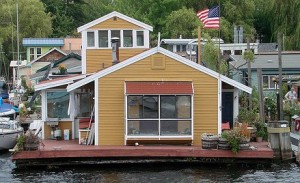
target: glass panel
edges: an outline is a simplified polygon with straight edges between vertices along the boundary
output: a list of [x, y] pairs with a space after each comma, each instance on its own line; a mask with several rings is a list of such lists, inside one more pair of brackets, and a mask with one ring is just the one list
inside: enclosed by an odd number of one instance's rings
[[57, 91], [55, 92], [47, 92], [47, 117], [50, 118], [69, 118], [68, 112], [69, 100], [69, 93], [64, 91]]
[[95, 45], [95, 43], [94, 32], [87, 32], [87, 46], [90, 47], [94, 47]]
[[158, 118], [158, 97], [156, 96], [144, 96], [143, 99], [143, 118]]
[[81, 93], [77, 94], [77, 95], [79, 99], [78, 115], [78, 117], [90, 117], [92, 105], [92, 95], [89, 93]]
[[118, 37], [120, 41], [119, 45], [123, 45], [121, 44], [122, 40], [121, 42], [120, 30], [111, 30], [111, 38], [117, 37], [117, 39]]
[[268, 88], [275, 88], [275, 82], [273, 82], [272, 78], [276, 76], [269, 76], [270, 87]]
[[42, 53], [41, 48], [37, 48], [37, 57], [41, 56]]
[[182, 45], [182, 51], [186, 51], [186, 45]]
[[132, 34], [132, 30], [124, 30], [123, 33], [123, 37], [124, 43], [123, 47], [132, 47], [133, 45]]
[[158, 120], [154, 120], [148, 121], [141, 120], [139, 121], [128, 121], [128, 135], [141, 136], [157, 136], [158, 134]]
[[177, 118], [181, 119], [186, 118], [191, 118], [191, 96], [177, 96], [176, 99]]
[[176, 100], [175, 96], [161, 96], [161, 110], [160, 112], [161, 118], [176, 118], [176, 113], [175, 100]]
[[34, 54], [34, 48], [30, 48], [30, 54]]
[[269, 88], [268, 85], [268, 76], [263, 76], [263, 88]]
[[142, 31], [137, 31], [137, 46], [144, 46], [144, 32]]
[[180, 52], [180, 45], [176, 45], [176, 52]]
[[128, 96], [127, 99], [127, 108], [128, 112], [127, 114], [129, 119], [135, 119], [142, 118], [143, 107], [142, 104], [143, 103], [142, 100], [142, 96]]
[[99, 30], [98, 34], [99, 38], [99, 47], [108, 47], [108, 31], [106, 30]]
[[175, 136], [182, 135], [191, 135], [191, 121], [175, 121], [163, 120], [160, 122], [161, 126], [161, 132], [160, 130], [161, 135], [168, 136], [177, 135]]

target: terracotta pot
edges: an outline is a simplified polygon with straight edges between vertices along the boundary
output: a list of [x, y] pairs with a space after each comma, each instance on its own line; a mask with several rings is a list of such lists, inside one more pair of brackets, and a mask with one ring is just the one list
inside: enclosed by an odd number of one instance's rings
[[258, 142], [262, 142], [263, 138], [264, 137], [256, 137], [256, 141]]

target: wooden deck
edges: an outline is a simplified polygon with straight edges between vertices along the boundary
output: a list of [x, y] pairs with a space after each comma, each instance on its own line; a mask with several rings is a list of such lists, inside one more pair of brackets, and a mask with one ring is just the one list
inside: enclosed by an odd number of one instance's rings
[[111, 163], [112, 161], [120, 163], [125, 162], [143, 161], [147, 162], [152, 161], [181, 161], [189, 159], [194, 161], [214, 163], [270, 163], [273, 159], [273, 150], [267, 146], [267, 142], [257, 143], [251, 143], [251, 146], [255, 146], [255, 150], [242, 150], [238, 153], [234, 153], [229, 150], [209, 149], [203, 149], [199, 146], [168, 146], [164, 145], [130, 146], [103, 146], [83, 145], [79, 145], [77, 140], [64, 141], [64, 140], [59, 141], [55, 140], [42, 140], [44, 146], [40, 146], [39, 150], [35, 151], [24, 151], [16, 153], [12, 156], [12, 160], [15, 161], [17, 166], [26, 166], [51, 165], [55, 166], [64, 165], [74, 165], [84, 163], [88, 160], [90, 165], [90, 163]]

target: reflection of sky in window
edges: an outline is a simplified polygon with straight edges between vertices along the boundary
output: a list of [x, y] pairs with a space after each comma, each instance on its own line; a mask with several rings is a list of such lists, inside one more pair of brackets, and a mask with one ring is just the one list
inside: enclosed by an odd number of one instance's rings
[[53, 101], [54, 102], [58, 99], [60, 101], [70, 100], [69, 99], [69, 93], [67, 92], [48, 92], [47, 95], [47, 99], [48, 101], [52, 100], [51, 102]]

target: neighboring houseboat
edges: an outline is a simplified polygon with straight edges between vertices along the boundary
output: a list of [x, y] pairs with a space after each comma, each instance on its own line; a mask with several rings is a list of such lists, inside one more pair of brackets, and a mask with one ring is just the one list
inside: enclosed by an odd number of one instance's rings
[[94, 126], [94, 145], [131, 145], [136, 143], [141, 144], [179, 144], [200, 145], [202, 133], [209, 133], [220, 134], [222, 130], [222, 122], [230, 122], [231, 128], [238, 113], [238, 98], [240, 91], [251, 93], [252, 89], [238, 82], [217, 73], [209, 69], [158, 46], [149, 50], [149, 33], [153, 28], [148, 25], [117, 12], [113, 12], [78, 28], [82, 35], [82, 74], [57, 78], [41, 82], [35, 86], [35, 91], [41, 91], [42, 101], [43, 139], [52, 138], [51, 130], [59, 129], [61, 131], [70, 130], [72, 139], [79, 138], [79, 143], [84, 138], [88, 137], [89, 129], [81, 129], [79, 122], [86, 118], [89, 127]]

